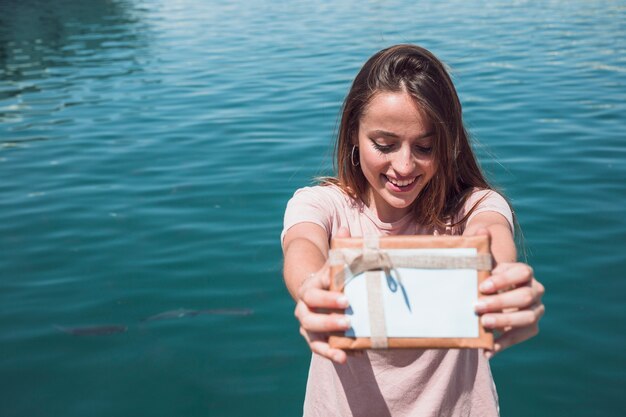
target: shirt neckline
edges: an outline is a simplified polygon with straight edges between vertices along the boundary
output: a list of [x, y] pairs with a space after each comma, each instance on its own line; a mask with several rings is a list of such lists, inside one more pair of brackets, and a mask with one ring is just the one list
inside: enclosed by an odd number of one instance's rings
[[403, 217], [393, 222], [385, 222], [381, 221], [375, 213], [359, 198], [358, 202], [361, 207], [362, 211], [379, 229], [388, 231], [398, 229], [405, 225], [412, 217], [413, 213], [410, 211]]
[[333, 187], [361, 212], [381, 230], [387, 231], [391, 231], [402, 228], [412, 219], [413, 213], [410, 211], [400, 219], [393, 222], [383, 222], [378, 217], [365, 203], [360, 197], [354, 199], [350, 196], [340, 187], [332, 183], [332, 187]]

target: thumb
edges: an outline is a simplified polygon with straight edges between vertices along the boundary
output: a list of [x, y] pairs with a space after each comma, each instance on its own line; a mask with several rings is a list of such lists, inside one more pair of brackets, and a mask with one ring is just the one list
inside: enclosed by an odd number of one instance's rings
[[350, 232], [348, 228], [344, 226], [343, 226], [341, 227], [340, 227], [335, 237], [339, 238], [343, 238], [350, 237]]

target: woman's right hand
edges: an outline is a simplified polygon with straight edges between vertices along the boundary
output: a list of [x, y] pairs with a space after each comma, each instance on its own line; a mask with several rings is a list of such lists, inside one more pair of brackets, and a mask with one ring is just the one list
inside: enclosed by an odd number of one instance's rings
[[323, 268], [309, 276], [302, 284], [298, 292], [298, 300], [295, 310], [295, 315], [300, 323], [300, 332], [313, 352], [339, 363], [345, 363], [347, 359], [346, 352], [340, 349], [336, 349], [329, 346], [328, 339], [330, 332], [341, 332], [350, 328], [349, 320], [345, 315], [334, 312], [329, 312], [325, 310], [341, 310], [348, 307], [348, 300], [344, 293], [329, 291], [330, 283], [330, 269], [327, 263]]

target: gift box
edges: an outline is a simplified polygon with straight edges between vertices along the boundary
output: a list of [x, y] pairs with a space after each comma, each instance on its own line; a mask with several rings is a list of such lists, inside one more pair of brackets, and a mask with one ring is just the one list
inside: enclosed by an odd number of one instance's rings
[[346, 349], [427, 348], [493, 348], [493, 334], [482, 326], [473, 306], [479, 297], [478, 285], [490, 275], [492, 263], [489, 247], [490, 243], [488, 236], [405, 236], [367, 237], [361, 238], [332, 238], [329, 259], [331, 270], [331, 291], [342, 291], [349, 299], [349, 307], [343, 312], [350, 320], [351, 328], [342, 333], [334, 333], [329, 338], [329, 343], [332, 347]]

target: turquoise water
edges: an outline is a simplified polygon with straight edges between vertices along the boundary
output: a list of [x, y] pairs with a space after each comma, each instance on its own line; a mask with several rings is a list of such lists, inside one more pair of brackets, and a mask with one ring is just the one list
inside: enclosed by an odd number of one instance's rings
[[[284, 206], [294, 190], [330, 168], [333, 134], [341, 101], [360, 65], [376, 50], [394, 43], [415, 42], [430, 49], [450, 65], [484, 169], [512, 200], [524, 232], [529, 261], [546, 287], [547, 312], [538, 337], [498, 356], [491, 362], [504, 416], [623, 416], [626, 381], [625, 336], [626, 162], [626, 1], [460, 2], [441, 4], [367, 1], [205, 2], [197, 0], [75, 1], [2, 0], [0, 6], [0, 416], [288, 416], [300, 414], [309, 356], [292, 314], [293, 305], [282, 283], [279, 237]], [[120, 325], [109, 335], [75, 335], [68, 328]], [[171, 310], [162, 321], [144, 319]], [[210, 310], [193, 316], [177, 309]]]

